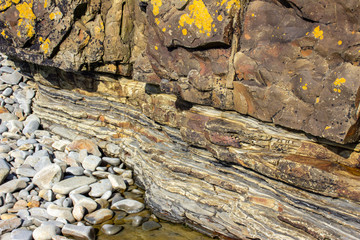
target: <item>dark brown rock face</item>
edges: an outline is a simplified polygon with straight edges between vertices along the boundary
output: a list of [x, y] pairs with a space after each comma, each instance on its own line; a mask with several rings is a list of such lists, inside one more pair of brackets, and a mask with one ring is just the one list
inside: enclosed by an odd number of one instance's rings
[[[117, 155], [137, 172], [138, 182], [147, 189], [147, 201], [162, 217], [191, 224], [232, 238], [271, 239], [359, 239], [360, 165], [359, 131], [360, 21], [359, 1], [245, 0], [133, 0], [11, 1], [0, 2], [0, 49], [16, 59], [33, 63], [30, 68], [39, 83], [39, 92], [34, 108], [49, 129], [58, 134], [63, 134], [61, 126], [70, 127], [75, 133], [97, 138], [104, 151], [111, 155]], [[68, 131], [65, 137], [72, 138]]]

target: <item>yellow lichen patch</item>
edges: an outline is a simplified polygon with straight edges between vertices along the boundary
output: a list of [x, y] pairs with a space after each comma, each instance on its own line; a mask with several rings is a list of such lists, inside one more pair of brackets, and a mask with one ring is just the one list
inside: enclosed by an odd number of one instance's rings
[[331, 126], [327, 126], [326, 125], [325, 130], [327, 130], [331, 129]]
[[184, 27], [184, 24], [193, 25], [191, 24], [195, 23], [195, 26], [199, 29], [201, 33], [206, 33], [204, 32], [210, 33], [212, 29], [212, 24], [213, 20], [206, 7], [202, 0], [194, 0], [192, 4], [190, 5], [189, 6], [190, 14], [184, 14], [180, 17], [179, 24], [182, 27]]
[[48, 0], [44, 0], [44, 8], [47, 8], [48, 6]]
[[153, 12], [154, 16], [157, 16], [159, 14], [160, 8], [162, 5], [162, 1], [160, 0], [151, 0], [151, 4], [153, 5]]
[[221, 22], [223, 19], [222, 15], [218, 15], [217, 20]]
[[[17, 11], [18, 9], [20, 19], [18, 21], [18, 26], [20, 27], [24, 27], [26, 30], [26, 36], [30, 38], [34, 36], [35, 32], [34, 25], [35, 27], [35, 21], [36, 17], [32, 10], [32, 6], [33, 6], [32, 2], [29, 3], [25, 2], [17, 5], [16, 6]], [[18, 35], [19, 37], [19, 32]]]
[[5, 31], [4, 29], [1, 33], [2, 36], [7, 39], [8, 37], [5, 32]]
[[241, 5], [240, 0], [222, 0], [221, 5], [222, 7], [226, 2], [227, 4], [226, 8], [229, 13], [234, 6], [236, 9], [240, 9]]
[[256, 15], [253, 13], [250, 15], [253, 17]]
[[342, 41], [340, 39], [338, 42], [339, 47], [341, 44], [342, 46]]
[[15, 4], [17, 4], [21, 1], [19, 0], [13, 0], [11, 1]]
[[347, 81], [346, 80], [345, 78], [337, 78], [334, 82], [333, 84], [337, 87], [333, 89], [335, 93], [336, 92], [341, 93], [341, 89], [340, 88], [342, 85], [343, 84]]
[[41, 37], [39, 39], [40, 44], [41, 42], [40, 49], [44, 52], [42, 53], [47, 54], [49, 50], [50, 39], [49, 41], [48, 37], [46, 40], [42, 40], [44, 39]]
[[320, 102], [320, 98], [318, 97], [317, 96], [316, 101], [315, 103], [319, 103]]
[[49, 18], [52, 20], [56, 19], [58, 15], [60, 19], [63, 15], [62, 16], [62, 12], [58, 11], [59, 12], [54, 12], [50, 13]]
[[166, 30], [166, 28], [163, 28], [162, 31], [165, 32]]
[[156, 50], [158, 50], [158, 47], [156, 46], [153, 48]]
[[158, 26], [160, 24], [160, 20], [157, 18], [155, 18], [155, 22]]
[[320, 30], [320, 26], [317, 26], [313, 31], [313, 33], [316, 39], [317, 38], [321, 40], [322, 40], [324, 36], [323, 37], [323, 32], [324, 31]]
[[1, 0], [0, 3], [0, 11], [3, 11], [10, 7], [12, 5], [12, 1], [10, 0]]
[[307, 90], [308, 89], [307, 85], [309, 84], [306, 84], [303, 86], [302, 87], [303, 90]]
[[182, 33], [185, 37], [187, 34], [187, 29], [182, 29]]

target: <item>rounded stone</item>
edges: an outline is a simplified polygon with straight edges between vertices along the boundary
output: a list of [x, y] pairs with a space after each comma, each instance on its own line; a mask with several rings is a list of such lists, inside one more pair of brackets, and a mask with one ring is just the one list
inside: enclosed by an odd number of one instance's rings
[[124, 227], [123, 226], [107, 224], [104, 224], [101, 229], [101, 231], [107, 235], [113, 235], [118, 233], [122, 230], [123, 230]]
[[114, 213], [112, 210], [108, 209], [100, 209], [96, 211], [86, 215], [84, 218], [88, 223], [93, 224], [93, 225], [102, 223], [112, 218], [114, 214]]
[[120, 210], [124, 211], [128, 213], [137, 213], [143, 210], [145, 206], [144, 204], [138, 201], [130, 199], [126, 199], [115, 202], [116, 203], [112, 204], [111, 209], [116, 210]]
[[144, 222], [142, 225], [142, 229], [145, 231], [150, 231], [158, 229], [162, 227], [161, 224], [158, 223], [154, 221], [149, 220], [151, 221]]
[[33, 236], [34, 240], [50, 240], [55, 236], [56, 236], [59, 231], [59, 228], [54, 225], [44, 225], [37, 228], [33, 231]]

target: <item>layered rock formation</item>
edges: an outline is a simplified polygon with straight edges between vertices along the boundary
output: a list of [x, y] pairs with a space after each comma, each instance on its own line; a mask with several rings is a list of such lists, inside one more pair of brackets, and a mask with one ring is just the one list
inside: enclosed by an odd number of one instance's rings
[[178, 222], [186, 222], [201, 229], [232, 238], [275, 239], [358, 239], [360, 235], [359, 226], [360, 177], [358, 140], [359, 136], [359, 66], [359, 10], [357, 1], [288, 1], [202, 0], [170, 1], [154, 0], [148, 1], [126, 0], [32, 1], [5, 1], [1, 3], [0, 22], [2, 36], [0, 49], [18, 60], [32, 63], [29, 68], [39, 83], [39, 93], [35, 101], [34, 110], [53, 132], [64, 135], [62, 126], [70, 127], [74, 132], [66, 132], [64, 137], [81, 134], [97, 138], [99, 143], [108, 154], [118, 156], [136, 171], [139, 184], [146, 189], [149, 204], [163, 217]]

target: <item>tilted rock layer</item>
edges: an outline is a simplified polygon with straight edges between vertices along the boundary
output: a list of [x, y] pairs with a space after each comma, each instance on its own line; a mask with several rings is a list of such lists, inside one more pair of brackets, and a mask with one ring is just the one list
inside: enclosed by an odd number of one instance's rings
[[229, 237], [271, 239], [358, 239], [360, 235], [359, 216], [360, 188], [359, 149], [359, 102], [360, 12], [358, 1], [350, 1], [248, 0], [151, 0], [147, 1], [131, 0], [14, 1], [6, 0], [0, 3], [0, 49], [17, 60], [31, 62], [30, 70], [39, 82], [39, 91], [35, 103], [34, 110], [54, 133], [62, 134], [61, 125], [73, 128], [74, 133], [96, 137], [105, 151], [112, 155], [117, 155], [136, 171], [139, 183], [147, 189], [148, 202], [162, 216], [178, 222], [185, 222]]

